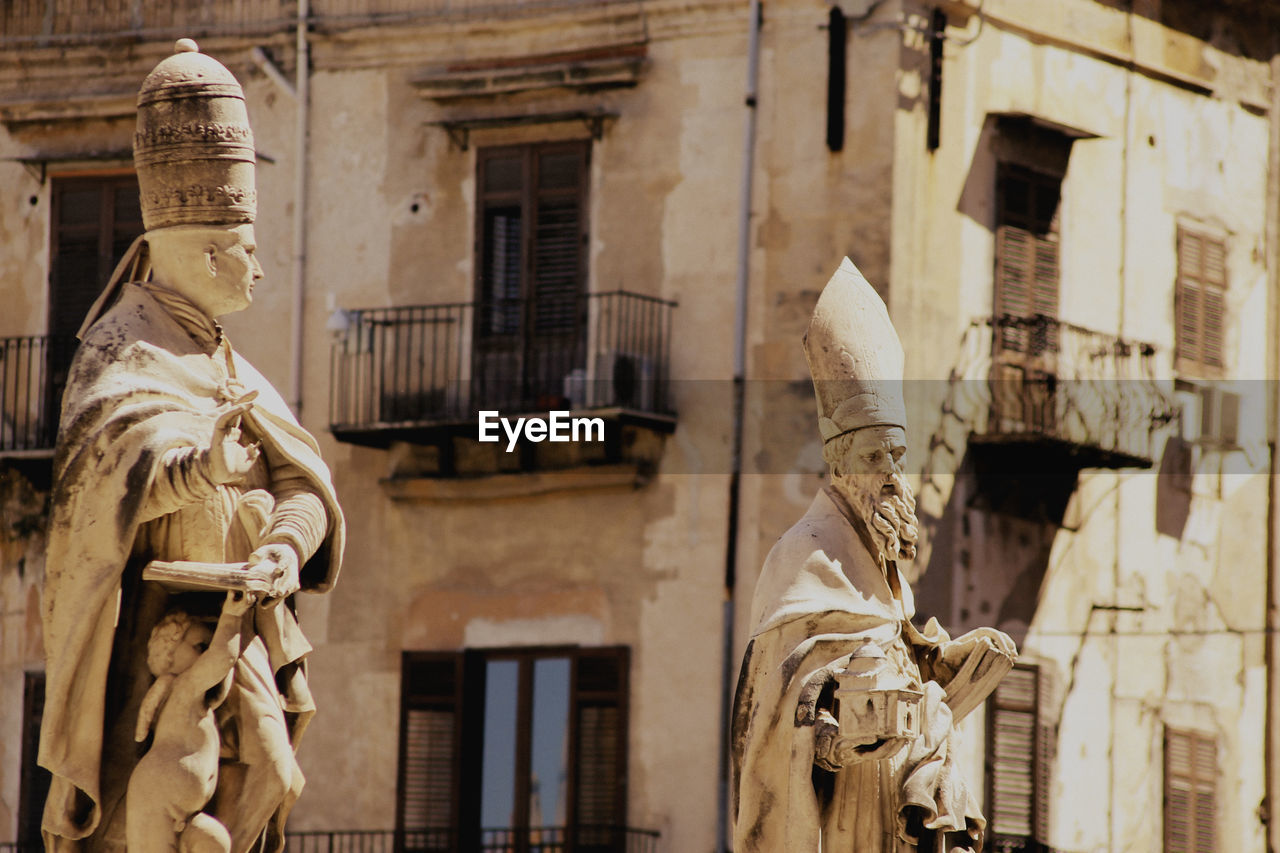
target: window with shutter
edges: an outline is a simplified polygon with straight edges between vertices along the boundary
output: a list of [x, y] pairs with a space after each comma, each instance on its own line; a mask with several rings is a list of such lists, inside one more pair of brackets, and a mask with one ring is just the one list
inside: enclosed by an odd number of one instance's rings
[[474, 371], [481, 403], [511, 409], [547, 409], [560, 404], [566, 374], [583, 366], [586, 316], [586, 199], [589, 143], [582, 141], [480, 149], [477, 155], [477, 279]]
[[1213, 377], [1221, 375], [1224, 365], [1225, 296], [1227, 283], [1225, 242], [1220, 238], [1185, 227], [1179, 227], [1177, 234], [1177, 278], [1175, 290], [1175, 327], [1177, 368], [1182, 372], [1200, 376]]
[[1061, 187], [1061, 177], [1012, 163], [1000, 163], [997, 174], [996, 266], [994, 302], [997, 328], [996, 349], [1007, 355], [1037, 356], [1056, 351], [1059, 278], [1058, 212]]
[[398, 834], [405, 850], [497, 849], [517, 853], [546, 849], [599, 853], [625, 849], [626, 718], [628, 656], [626, 648], [584, 649], [480, 649], [463, 653], [407, 653], [404, 657], [398, 816]]
[[1164, 771], [1165, 786], [1164, 831], [1166, 853], [1213, 853], [1216, 849], [1216, 798], [1217, 758], [1216, 739], [1210, 735], [1166, 727]]
[[1049, 811], [1048, 782], [1053, 753], [1052, 730], [1040, 721], [1041, 695], [1044, 689], [1040, 670], [1033, 665], [1019, 664], [1004, 678], [987, 703], [987, 748], [988, 818], [991, 849], [1005, 853], [1026, 853], [1046, 849]]

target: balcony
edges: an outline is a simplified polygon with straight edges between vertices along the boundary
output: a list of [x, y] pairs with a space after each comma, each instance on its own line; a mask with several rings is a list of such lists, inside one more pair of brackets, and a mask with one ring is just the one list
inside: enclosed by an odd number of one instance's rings
[[385, 448], [396, 440], [440, 447], [451, 457], [454, 437], [477, 438], [478, 412], [489, 409], [507, 417], [562, 411], [601, 417], [606, 423], [606, 444], [620, 437], [622, 427], [638, 427], [663, 434], [674, 430], [675, 418], [668, 395], [668, 368], [673, 302], [621, 290], [552, 300], [501, 300], [337, 312], [331, 324], [337, 336], [332, 349], [330, 425], [335, 438], [354, 444]]
[[[217, 35], [261, 35], [288, 30], [297, 24], [297, 0], [242, 0], [232, 3], [209, 0], [175, 3], [170, 0], [128, 0], [106, 3], [96, 0], [13, 0], [0, 4], [0, 44], [45, 46], [90, 43], [110, 39], [135, 40]], [[388, 23], [472, 20], [578, 9], [592, 9], [625, 3], [635, 5], [636, 0], [311, 0], [309, 22], [314, 29], [334, 30]]]
[[24, 459], [46, 460], [52, 457], [56, 438], [62, 391], [66, 378], [66, 371], [75, 348], [75, 341], [49, 336], [0, 337], [0, 456], [9, 461]]
[[1033, 465], [1078, 470], [1084, 468], [1149, 468], [1153, 464], [1158, 431], [1171, 421], [1177, 408], [1167, 383], [1158, 382], [1154, 375], [1155, 347], [1067, 323], [1053, 317], [1037, 315], [1027, 318], [1003, 316], [975, 321], [967, 331], [963, 350], [970, 355], [953, 376], [960, 380], [959, 397], [949, 404], [970, 422], [969, 444], [1001, 449], [1006, 460], [1022, 454]]

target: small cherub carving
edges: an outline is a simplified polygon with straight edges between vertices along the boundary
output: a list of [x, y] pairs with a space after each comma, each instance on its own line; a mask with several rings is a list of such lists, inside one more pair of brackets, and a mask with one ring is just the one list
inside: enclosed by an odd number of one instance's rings
[[126, 831], [130, 853], [228, 853], [232, 847], [230, 834], [220, 821], [203, 811], [217, 788], [221, 742], [214, 710], [226, 699], [241, 646], [241, 631], [244, 617], [257, 598], [251, 593], [229, 592], [215, 629], [182, 610], [170, 610], [154, 628], [149, 639], [147, 664], [156, 680], [142, 701], [134, 739], [143, 743], [154, 729], [152, 745], [134, 769], [127, 787]]

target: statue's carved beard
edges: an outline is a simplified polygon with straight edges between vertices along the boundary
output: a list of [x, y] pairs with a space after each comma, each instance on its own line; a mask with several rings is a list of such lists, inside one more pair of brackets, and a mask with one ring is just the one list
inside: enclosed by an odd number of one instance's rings
[[833, 484], [867, 526], [875, 543], [886, 560], [912, 560], [916, 557], [919, 534], [919, 525], [915, 510], [916, 503], [910, 485], [902, 474], [897, 472], [885, 475], [833, 474]]

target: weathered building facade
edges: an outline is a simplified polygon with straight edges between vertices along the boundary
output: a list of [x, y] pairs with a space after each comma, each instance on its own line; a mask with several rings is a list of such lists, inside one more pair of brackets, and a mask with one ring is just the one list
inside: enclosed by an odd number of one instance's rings
[[[723, 709], [745, 640], [751, 590], [764, 553], [806, 506], [824, 473], [800, 338], [819, 290], [846, 253], [884, 293], [907, 352], [911, 468], [926, 529], [916, 599], [953, 632], [993, 623], [1018, 639], [1024, 664], [966, 731], [970, 775], [980, 779], [995, 850], [1265, 850], [1268, 784], [1272, 401], [1276, 328], [1272, 17], [1265, 4], [1022, 0], [947, 3], [672, 0], [346, 1], [96, 5], [52, 0], [0, 8], [0, 253], [4, 485], [0, 589], [0, 840], [30, 838], [39, 815], [29, 751], [39, 714], [41, 529], [60, 369], [87, 304], [138, 226], [130, 153], [136, 86], [179, 36], [193, 36], [243, 81], [259, 153], [258, 251], [266, 271], [251, 310], [228, 320], [228, 335], [287, 395], [325, 447], [349, 521], [347, 568], [333, 594], [301, 602], [320, 712], [300, 752], [309, 787], [291, 819], [295, 832], [349, 832], [414, 849], [715, 850], [724, 819]], [[479, 412], [583, 418], [580, 441], [478, 441]]]

